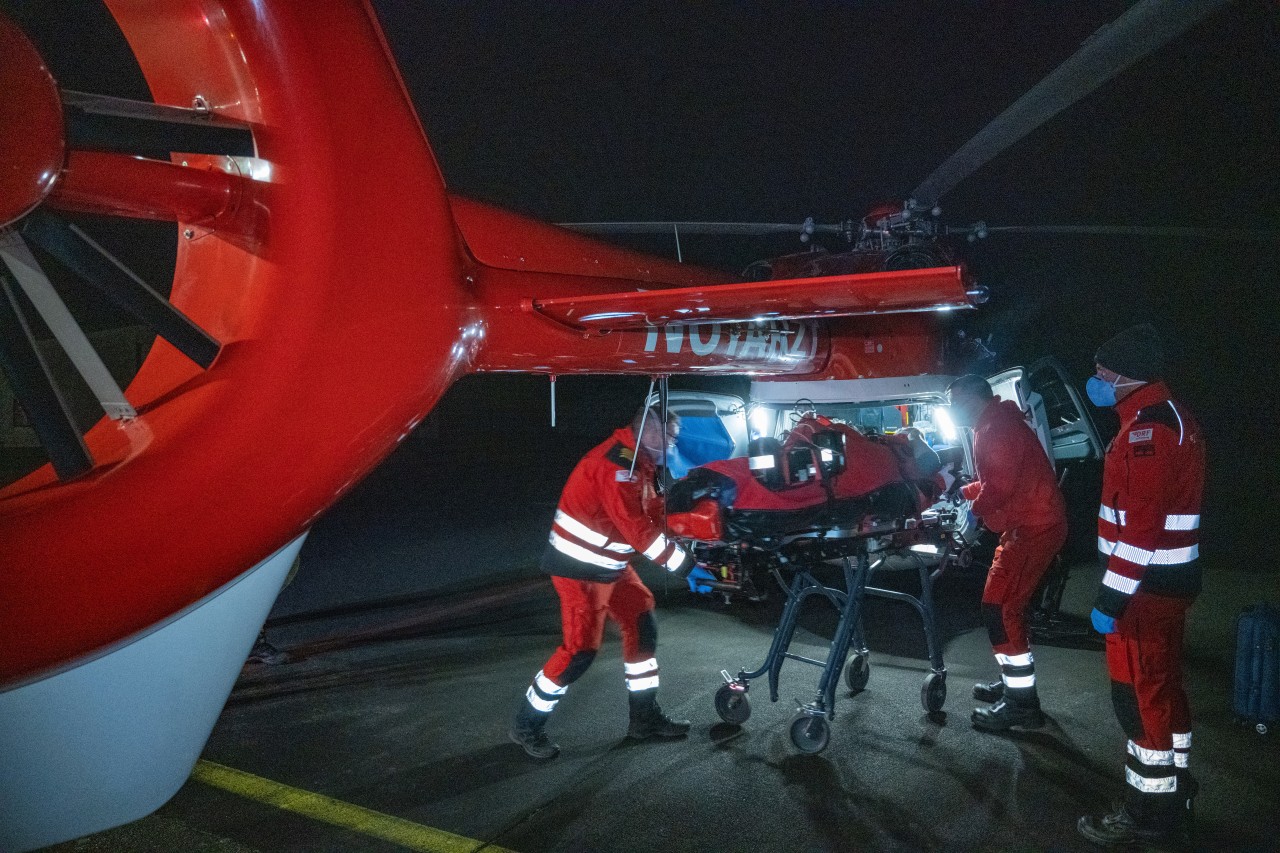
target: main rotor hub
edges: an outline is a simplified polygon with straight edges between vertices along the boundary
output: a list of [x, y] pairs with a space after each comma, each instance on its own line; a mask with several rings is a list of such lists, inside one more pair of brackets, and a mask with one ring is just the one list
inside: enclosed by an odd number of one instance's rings
[[66, 148], [62, 106], [58, 87], [37, 49], [11, 19], [0, 13], [0, 91], [0, 174], [0, 227], [8, 226], [38, 205], [51, 191], [64, 165]]

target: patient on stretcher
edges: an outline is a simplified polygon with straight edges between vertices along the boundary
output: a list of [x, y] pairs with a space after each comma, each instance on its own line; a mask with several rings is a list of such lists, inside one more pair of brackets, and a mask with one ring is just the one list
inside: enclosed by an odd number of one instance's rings
[[703, 541], [749, 541], [810, 531], [842, 532], [847, 536], [878, 525], [898, 526], [931, 505], [936, 494], [933, 477], [941, 463], [924, 442], [910, 442], [904, 435], [870, 439], [849, 426], [810, 414], [796, 424], [782, 443], [770, 438], [753, 440], [749, 456], [710, 462], [693, 470], [670, 488], [667, 501], [668, 524], [673, 534]]

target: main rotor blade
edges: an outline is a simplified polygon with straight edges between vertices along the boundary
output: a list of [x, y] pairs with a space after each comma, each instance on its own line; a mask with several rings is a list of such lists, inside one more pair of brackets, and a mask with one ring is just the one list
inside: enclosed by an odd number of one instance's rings
[[208, 369], [220, 350], [220, 344], [78, 227], [37, 209], [24, 220], [22, 233], [118, 306], [131, 314], [201, 367]]
[[1280, 231], [1203, 227], [1151, 226], [1042, 225], [1038, 226], [986, 226], [985, 231], [989, 233], [1009, 233], [1123, 236], [1207, 239], [1212, 240], [1280, 242]]
[[111, 151], [121, 153], [139, 153], [152, 150], [232, 156], [253, 156], [256, 150], [249, 125], [202, 111], [62, 89], [60, 93], [71, 147], [86, 150]]
[[841, 226], [831, 225], [796, 223], [689, 222], [656, 221], [652, 222], [594, 222], [556, 223], [560, 227], [588, 234], [669, 234], [674, 233], [691, 234], [730, 235], [755, 236], [759, 235], [801, 233], [821, 233], [842, 234]]
[[920, 207], [930, 207], [965, 178], [1016, 142], [1132, 64], [1174, 39], [1208, 15], [1232, 0], [1141, 0], [1113, 22], [1094, 33], [1075, 54], [1014, 103], [926, 178], [911, 194]]

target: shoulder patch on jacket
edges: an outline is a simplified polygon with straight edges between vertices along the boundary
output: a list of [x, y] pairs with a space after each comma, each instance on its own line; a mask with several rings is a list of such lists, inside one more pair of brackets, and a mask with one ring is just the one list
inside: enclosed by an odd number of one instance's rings
[[1152, 440], [1153, 434], [1153, 428], [1149, 427], [1144, 429], [1131, 430], [1128, 437], [1131, 444], [1141, 442], [1147, 442]]
[[604, 458], [621, 467], [630, 468], [634, 457], [634, 451], [619, 442], [613, 445], [604, 455]]

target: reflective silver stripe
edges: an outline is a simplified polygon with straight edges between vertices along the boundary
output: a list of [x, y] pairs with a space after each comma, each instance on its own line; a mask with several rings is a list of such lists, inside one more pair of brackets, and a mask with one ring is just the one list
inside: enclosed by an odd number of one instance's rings
[[1015, 655], [994, 654], [998, 664], [1004, 666], [1026, 666], [1034, 663], [1034, 659], [1031, 652]]
[[1013, 689], [1030, 688], [1035, 686], [1036, 679], [1034, 674], [1024, 676], [1014, 676], [1002, 675], [1002, 679], [1006, 687]]
[[1200, 515], [1188, 515], [1170, 514], [1165, 517], [1164, 529], [1172, 531], [1181, 531], [1198, 529], [1200, 521]]
[[1154, 552], [1151, 563], [1157, 565], [1176, 565], [1190, 562], [1198, 558], [1198, 544], [1187, 547], [1174, 549], [1162, 549]]
[[648, 547], [644, 550], [643, 555], [650, 560], [656, 560], [669, 545], [668, 541], [664, 535], [659, 534]]
[[1173, 747], [1176, 750], [1180, 749], [1187, 750], [1191, 749], [1191, 741], [1192, 735], [1190, 732], [1184, 733], [1175, 733], [1172, 734]]
[[576, 537], [591, 545], [598, 547], [604, 547], [608, 541], [608, 537], [591, 529], [562, 510], [557, 509], [554, 518], [554, 522]]
[[1170, 793], [1176, 791], [1176, 776], [1172, 776], [1149, 779], [1140, 775], [1131, 768], [1126, 767], [1126, 780], [1131, 786], [1144, 793]]
[[1121, 527], [1127, 524], [1127, 511], [1123, 510], [1119, 510], [1118, 513], [1119, 523]]
[[597, 554], [583, 547], [560, 536], [553, 529], [548, 540], [554, 548], [564, 554], [574, 559], [604, 568], [614, 570], [621, 570], [627, 565], [626, 561], [613, 560], [605, 556]]
[[1176, 565], [1190, 562], [1199, 557], [1198, 544], [1182, 548], [1170, 549], [1159, 549], [1151, 551], [1122, 542], [1112, 542], [1102, 537], [1098, 537], [1098, 548], [1101, 553], [1115, 556], [1138, 565]]
[[638, 663], [624, 662], [624, 671], [626, 675], [637, 675], [645, 673], [658, 667], [658, 663], [655, 657]]
[[553, 700], [549, 701], [541, 698], [531, 685], [526, 692], [526, 698], [530, 705], [538, 711], [544, 713], [550, 713], [555, 707], [559, 700]]
[[629, 692], [634, 692], [656, 688], [659, 686], [659, 676], [656, 674], [650, 677], [631, 679], [627, 679], [627, 688]]
[[1182, 445], [1185, 433], [1185, 429], [1180, 414], [1177, 409], [1172, 400], [1169, 400], [1168, 403], [1178, 419], [1180, 431], [1179, 440], [1179, 446]]
[[634, 549], [628, 544], [624, 542], [612, 542], [605, 546], [604, 546], [606, 550], [621, 553], [629, 554], [634, 553]]
[[674, 553], [666, 560], [665, 565], [668, 571], [674, 572], [680, 569], [684, 564], [689, 555], [682, 548], [676, 547]]
[[1104, 520], [1113, 524], [1117, 522], [1116, 512], [1113, 508], [1101, 503], [1098, 515]]
[[1157, 750], [1140, 747], [1134, 741], [1128, 740], [1126, 748], [1127, 752], [1145, 765], [1150, 766], [1168, 766], [1173, 764], [1174, 758], [1174, 750]]
[[544, 672], [540, 670], [535, 677], [534, 681], [537, 687], [543, 693], [556, 696], [562, 695], [567, 691], [567, 686], [560, 686], [544, 675]]
[[1175, 766], [1181, 768], [1189, 768], [1189, 755], [1185, 752], [1175, 752], [1174, 761]]
[[1147, 565], [1151, 562], [1155, 552], [1140, 548], [1124, 542], [1117, 542], [1111, 553], [1114, 556], [1132, 563], [1143, 566]]
[[1132, 595], [1138, 587], [1139, 583], [1137, 580], [1129, 578], [1108, 569], [1102, 581], [1104, 585], [1127, 595]]
[[776, 464], [774, 456], [770, 455], [762, 455], [760, 456], [754, 456], [749, 458], [749, 470], [753, 471], [760, 470], [765, 470], [774, 468]]

